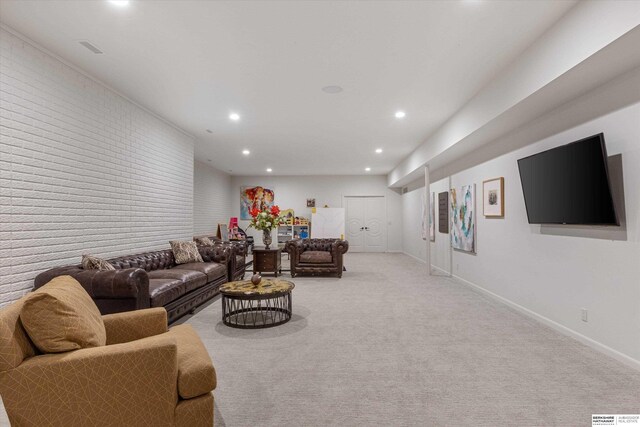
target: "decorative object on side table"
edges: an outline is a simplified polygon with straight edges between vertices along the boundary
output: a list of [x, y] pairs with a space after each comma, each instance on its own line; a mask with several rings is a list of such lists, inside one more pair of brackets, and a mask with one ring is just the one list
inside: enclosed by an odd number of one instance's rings
[[271, 230], [275, 229], [284, 222], [284, 218], [280, 214], [280, 208], [276, 205], [259, 210], [258, 208], [253, 208], [249, 211], [252, 218], [249, 225], [250, 229], [252, 227], [259, 231], [263, 231], [263, 242], [266, 250], [270, 249], [270, 245], [272, 241], [271, 234]]
[[257, 287], [260, 283], [262, 279], [261, 275], [259, 274], [254, 274], [251, 279], [251, 281], [253, 284], [253, 285]]
[[483, 181], [483, 213], [485, 217], [504, 218], [504, 177], [500, 177], [494, 179]]
[[263, 235], [262, 239], [266, 249], [269, 249], [272, 242], [271, 231], [270, 229], [264, 229], [263, 231]]

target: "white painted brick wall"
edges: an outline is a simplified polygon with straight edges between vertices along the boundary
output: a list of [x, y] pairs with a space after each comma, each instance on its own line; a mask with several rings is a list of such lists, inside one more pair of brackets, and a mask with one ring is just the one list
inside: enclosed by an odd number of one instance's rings
[[228, 224], [232, 211], [230, 203], [231, 201], [231, 177], [226, 173], [199, 161], [195, 161], [194, 166], [194, 235], [213, 233], [217, 232], [217, 223], [223, 223]]
[[109, 89], [43, 51], [0, 28], [0, 306], [19, 298], [33, 287], [33, 278], [41, 271], [57, 266], [79, 262], [83, 252], [107, 257], [166, 248], [170, 239], [191, 239], [193, 230], [193, 168], [194, 140], [190, 137]]

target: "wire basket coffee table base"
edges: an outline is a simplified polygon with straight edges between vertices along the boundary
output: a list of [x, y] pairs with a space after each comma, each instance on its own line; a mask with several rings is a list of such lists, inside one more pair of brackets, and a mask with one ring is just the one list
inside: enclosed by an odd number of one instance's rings
[[262, 299], [246, 299], [235, 296], [222, 295], [222, 304], [223, 314], [222, 319], [224, 324], [231, 327], [251, 329], [273, 327], [286, 323], [291, 319], [292, 313], [292, 303], [291, 292], [283, 295]]
[[290, 320], [292, 316], [292, 296], [291, 292], [295, 286], [292, 282], [277, 278], [263, 280], [258, 276], [258, 282], [246, 281], [229, 282], [219, 287], [222, 295], [222, 319], [224, 324], [231, 327], [251, 329], [272, 327], [280, 325]]

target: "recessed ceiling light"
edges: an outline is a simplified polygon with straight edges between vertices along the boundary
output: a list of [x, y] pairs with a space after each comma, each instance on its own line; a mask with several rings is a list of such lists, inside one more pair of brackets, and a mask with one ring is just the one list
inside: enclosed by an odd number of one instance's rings
[[384, 151], [380, 148], [376, 149], [375, 152], [379, 154], [383, 152]]
[[208, 163], [209, 162], [213, 161], [211, 159], [207, 159]]
[[395, 113], [395, 117], [400, 119], [405, 117], [406, 115], [407, 114], [403, 111], [398, 111]]
[[339, 86], [335, 85], [329, 85], [331, 86], [326, 86], [321, 89], [324, 92], [330, 94], [335, 94], [339, 93], [343, 91], [343, 88]]
[[211, 134], [213, 132], [209, 129], [206, 129], [206, 132]]
[[246, 149], [242, 151], [243, 156], [244, 155], [248, 155], [250, 154], [250, 150]]
[[124, 7], [129, 5], [129, 0], [108, 0], [109, 2], [110, 3], [116, 6], [120, 7]]
[[270, 173], [271, 171], [272, 173], [272, 168], [267, 168], [266, 171]]
[[232, 113], [229, 115], [229, 119], [233, 121], [237, 121], [240, 120], [240, 115], [237, 113]]
[[370, 167], [366, 167], [365, 170], [366, 171], [368, 172], [372, 170], [371, 169]]

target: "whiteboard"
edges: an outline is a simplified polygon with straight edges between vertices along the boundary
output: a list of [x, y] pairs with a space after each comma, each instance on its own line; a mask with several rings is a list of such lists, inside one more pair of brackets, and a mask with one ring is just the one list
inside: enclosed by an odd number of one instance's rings
[[311, 238], [333, 238], [344, 239], [345, 231], [345, 208], [317, 208], [315, 213], [312, 213], [311, 230]]

